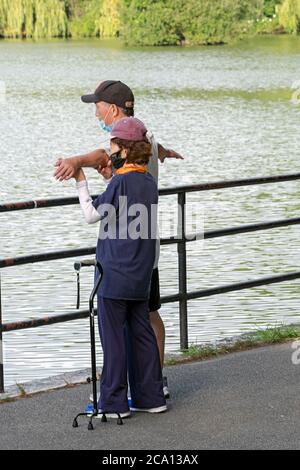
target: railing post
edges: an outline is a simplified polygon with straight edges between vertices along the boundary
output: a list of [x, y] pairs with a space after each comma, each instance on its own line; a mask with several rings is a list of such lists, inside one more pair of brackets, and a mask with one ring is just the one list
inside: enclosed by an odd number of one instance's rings
[[3, 353], [3, 349], [2, 330], [2, 311], [1, 292], [1, 272], [0, 274], [0, 393], [4, 393], [4, 369], [3, 360], [4, 362]]
[[181, 297], [179, 302], [180, 320], [180, 346], [181, 350], [188, 348], [188, 326], [187, 303], [187, 279], [186, 252], [185, 229], [185, 220], [186, 216], [185, 212], [186, 198], [186, 194], [187, 193], [183, 192], [178, 194], [178, 235], [179, 239], [177, 247], [178, 253], [178, 263], [179, 285], [179, 293]]

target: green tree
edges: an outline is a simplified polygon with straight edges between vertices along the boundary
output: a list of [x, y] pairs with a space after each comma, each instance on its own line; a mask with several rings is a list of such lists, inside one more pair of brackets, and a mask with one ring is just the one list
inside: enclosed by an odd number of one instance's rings
[[191, 0], [187, 1], [181, 0], [130, 0], [125, 0], [122, 15], [122, 33], [126, 43], [141, 44], [147, 45], [177, 44], [183, 41], [200, 44], [219, 43], [242, 32], [246, 20], [255, 17], [263, 9], [263, 0]]
[[269, 17], [273, 17], [273, 16], [276, 12], [276, 6], [282, 3], [282, 0], [264, 0], [263, 12], [265, 16]]
[[279, 20], [280, 24], [284, 27], [286, 32], [296, 34], [300, 34], [300, 0], [284, 0], [282, 5], [279, 8]]
[[70, 36], [75, 37], [88, 37], [97, 36], [97, 28], [96, 23], [100, 16], [102, 7], [103, 0], [68, 0], [66, 5], [69, 22], [69, 30]]
[[280, 25], [289, 33], [300, 34], [300, 0], [0, 0], [0, 37], [88, 37], [115, 37], [120, 35], [126, 43], [137, 45], [209, 44], [224, 43], [248, 34], [271, 33]]
[[99, 14], [96, 18], [96, 26], [97, 34], [101, 37], [107, 37], [111, 38], [119, 35], [121, 27], [121, 22], [120, 13], [122, 5], [122, 0], [103, 0]]
[[0, 36], [5, 37], [59, 37], [68, 35], [68, 24], [64, 0], [0, 0]]

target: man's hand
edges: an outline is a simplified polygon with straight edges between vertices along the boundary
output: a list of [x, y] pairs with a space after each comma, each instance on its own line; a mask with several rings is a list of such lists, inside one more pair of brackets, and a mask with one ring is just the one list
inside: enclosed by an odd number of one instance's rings
[[109, 158], [104, 149], [98, 149], [87, 154], [64, 159], [60, 158], [55, 164], [56, 168], [54, 175], [55, 178], [61, 181], [68, 180], [73, 177], [76, 172], [79, 168], [93, 168], [97, 169], [101, 164], [102, 168], [106, 166], [108, 162]]
[[164, 163], [165, 159], [168, 158], [173, 158], [177, 159], [184, 160], [184, 157], [175, 151], [171, 149], [167, 149], [165, 154], [161, 156], [160, 155], [160, 159], [161, 163]]
[[55, 165], [56, 169], [54, 173], [54, 177], [59, 181], [68, 180], [72, 178], [80, 168], [79, 166], [77, 157], [73, 157], [65, 159], [60, 158], [56, 161]]
[[165, 160], [167, 158], [174, 158], [183, 160], [184, 158], [178, 153], [171, 149], [167, 149], [164, 147], [159, 143], [158, 144], [158, 157], [162, 164]]

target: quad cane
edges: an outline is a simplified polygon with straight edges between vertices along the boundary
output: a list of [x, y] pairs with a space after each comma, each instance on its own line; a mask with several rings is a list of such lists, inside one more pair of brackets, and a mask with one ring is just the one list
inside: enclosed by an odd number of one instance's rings
[[[95, 283], [89, 299], [89, 309], [90, 331], [91, 355], [92, 382], [93, 402], [93, 412], [90, 411], [77, 414], [73, 421], [73, 427], [76, 428], [78, 427], [78, 416], [84, 416], [89, 417], [88, 430], [93, 430], [93, 418], [99, 415], [102, 415], [101, 422], [107, 422], [106, 415], [104, 411], [99, 412], [98, 408], [97, 397], [97, 384], [96, 361], [95, 327], [94, 323], [94, 318], [96, 313], [96, 309], [94, 307], [94, 300], [103, 277], [103, 269], [100, 263], [95, 260], [90, 261], [75, 262], [74, 266], [75, 270], [76, 270], [79, 278], [79, 272], [81, 267], [88, 266], [96, 266], [98, 270], [99, 275]], [[117, 424], [122, 426], [123, 422], [119, 413], [115, 413], [118, 417]], [[77, 304], [79, 309], [79, 289], [78, 291]]]

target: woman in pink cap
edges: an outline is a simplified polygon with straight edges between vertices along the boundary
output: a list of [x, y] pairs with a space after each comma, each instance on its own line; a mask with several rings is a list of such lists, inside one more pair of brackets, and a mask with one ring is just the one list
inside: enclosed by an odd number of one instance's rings
[[[104, 192], [93, 201], [90, 196], [85, 176], [82, 168], [75, 174], [81, 207], [88, 223], [100, 222], [100, 227], [96, 253], [97, 259], [102, 265], [104, 273], [98, 292], [98, 312], [99, 330], [103, 349], [104, 359], [100, 387], [99, 410], [108, 414], [118, 413], [123, 417], [130, 417], [130, 411], [144, 411], [152, 413], [167, 411], [163, 390], [163, 381], [158, 348], [155, 335], [150, 323], [148, 302], [151, 277], [156, 254], [156, 242], [158, 191], [156, 182], [146, 169], [151, 153], [151, 146], [146, 137], [147, 130], [142, 122], [134, 117], [120, 119], [114, 126], [111, 133], [111, 159], [114, 170], [114, 176]], [[128, 389], [127, 372], [129, 372], [132, 405], [129, 410], [127, 395]], [[130, 341], [126, 341], [125, 326], [127, 330]]]

